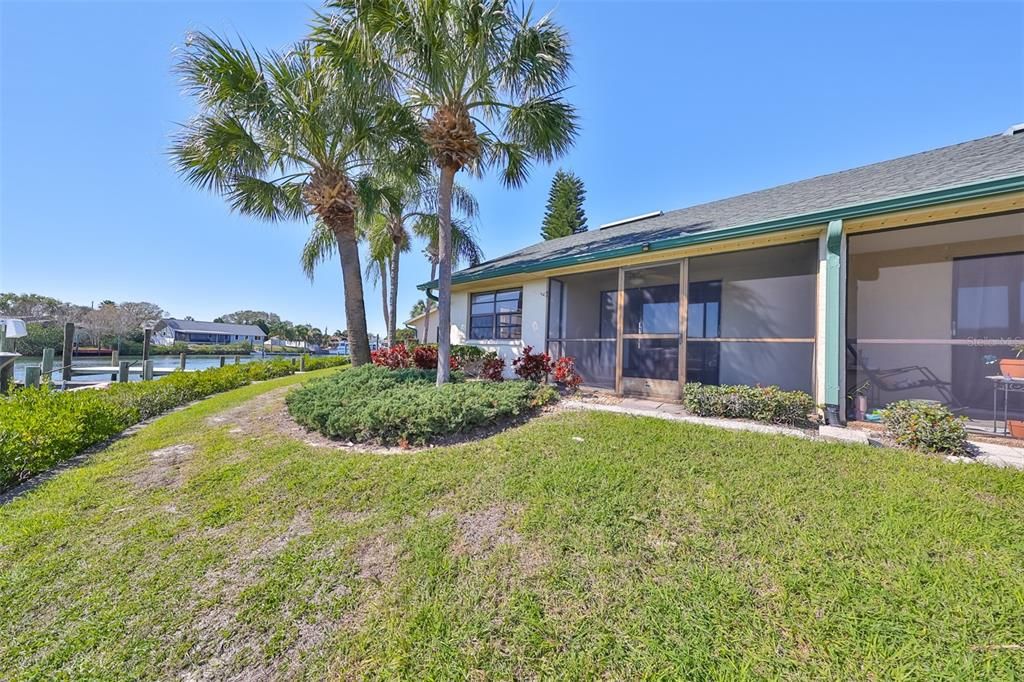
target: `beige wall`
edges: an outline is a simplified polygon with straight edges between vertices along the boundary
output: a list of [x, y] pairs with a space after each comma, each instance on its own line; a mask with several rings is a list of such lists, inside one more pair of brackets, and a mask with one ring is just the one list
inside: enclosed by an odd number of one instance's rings
[[601, 291], [618, 290], [618, 270], [606, 270], [600, 272], [569, 276], [561, 279], [565, 286], [565, 307], [563, 312], [564, 338], [598, 338], [600, 334]]
[[[547, 299], [547, 277], [524, 283], [522, 287], [522, 338], [518, 340], [468, 340], [469, 304], [471, 292], [457, 292], [452, 294], [452, 342], [477, 346], [496, 353], [506, 361], [506, 377], [512, 377], [512, 361], [521, 354], [524, 345], [531, 345], [535, 352], [545, 351], [546, 341]], [[482, 288], [477, 291], [488, 291], [492, 289]]]

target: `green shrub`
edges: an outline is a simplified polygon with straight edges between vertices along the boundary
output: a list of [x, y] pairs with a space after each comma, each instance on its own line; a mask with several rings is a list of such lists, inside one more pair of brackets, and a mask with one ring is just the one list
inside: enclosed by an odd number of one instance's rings
[[945, 406], [935, 403], [920, 401], [906, 400], [893, 403], [880, 411], [887, 433], [900, 446], [926, 452], [962, 455], [967, 452], [967, 432], [965, 426], [966, 418], [954, 416]]
[[331, 437], [360, 442], [372, 441], [387, 444], [424, 444], [442, 437], [492, 423], [496, 420], [516, 416], [556, 399], [557, 393], [551, 388], [524, 381], [497, 383], [463, 380], [456, 372], [453, 382], [440, 387], [435, 386], [435, 372], [415, 369], [391, 369], [369, 365], [309, 383], [289, 393], [287, 402], [290, 413], [299, 423]]
[[[104, 390], [60, 391], [48, 387], [20, 389], [0, 399], [0, 489], [24, 480], [122, 431], [133, 424], [192, 401], [258, 381], [285, 376], [296, 371], [296, 365], [286, 360], [231, 365], [194, 372], [173, 373], [154, 381], [115, 384]], [[345, 358], [317, 358], [317, 368], [347, 364]]]
[[307, 357], [305, 364], [306, 371], [312, 371], [334, 367], [348, 365], [350, 362], [350, 358], [343, 356], [320, 356], [316, 357]]
[[462, 345], [460, 344], [451, 346], [451, 355], [457, 359], [461, 365], [483, 359], [487, 351], [478, 346], [468, 345]]
[[49, 468], [86, 448], [123, 430], [137, 421], [132, 409], [115, 401], [107, 400], [101, 391], [63, 392], [44, 387], [40, 389], [26, 389], [0, 400], [0, 489]]
[[687, 383], [684, 387], [684, 403], [687, 411], [697, 416], [751, 419], [755, 421], [778, 424], [800, 424], [808, 422], [809, 416], [814, 409], [813, 397], [803, 391], [785, 391], [776, 386], [754, 387], [742, 385], [728, 386], [718, 386], [695, 383]]

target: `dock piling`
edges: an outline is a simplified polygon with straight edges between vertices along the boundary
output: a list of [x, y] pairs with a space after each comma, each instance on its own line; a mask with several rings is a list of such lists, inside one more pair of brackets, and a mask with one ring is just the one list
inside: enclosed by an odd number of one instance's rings
[[143, 377], [142, 377], [144, 381], [149, 381], [153, 379], [154, 362], [151, 358], [143, 361]]
[[179, 369], [183, 371], [186, 367], [186, 353], [179, 353]]
[[25, 387], [31, 387], [38, 388], [40, 384], [41, 371], [41, 367], [36, 365], [30, 365], [25, 367]]
[[225, 366], [225, 360], [226, 360], [225, 356], [221, 355], [219, 358], [219, 364], [220, 368]]
[[62, 350], [62, 381], [66, 383], [72, 380], [72, 371], [71, 367], [72, 361], [75, 326], [73, 322], [66, 322], [64, 326], [64, 334]]
[[150, 327], [144, 327], [144, 333], [142, 357], [143, 361], [144, 362], [150, 358], [150, 349], [153, 329]]
[[240, 357], [239, 355], [235, 355], [234, 358], [234, 364], [238, 365], [239, 363], [240, 365]]
[[129, 380], [129, 368], [131, 363], [128, 361], [119, 361], [118, 382], [123, 383], [127, 383]]
[[299, 371], [304, 373], [305, 369], [307, 356], [308, 355], [304, 354], [299, 358]]
[[52, 381], [52, 376], [54, 357], [54, 348], [43, 348], [42, 358], [41, 371], [43, 381], [48, 382]]

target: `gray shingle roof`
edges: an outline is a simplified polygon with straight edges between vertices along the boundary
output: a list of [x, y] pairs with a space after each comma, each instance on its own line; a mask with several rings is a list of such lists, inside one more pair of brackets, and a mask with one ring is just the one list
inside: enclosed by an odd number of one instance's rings
[[510, 266], [527, 269], [541, 269], [546, 261], [570, 257], [580, 257], [598, 252], [715, 230], [759, 223], [1003, 178], [1024, 175], [1024, 132], [1014, 135], [996, 135], [912, 155], [669, 212], [658, 216], [600, 230], [594, 230], [536, 244], [456, 273], [455, 279], [477, 279], [500, 274]]
[[175, 331], [226, 334], [235, 335], [266, 336], [265, 332], [259, 327], [255, 325], [231, 324], [168, 318], [161, 321]]

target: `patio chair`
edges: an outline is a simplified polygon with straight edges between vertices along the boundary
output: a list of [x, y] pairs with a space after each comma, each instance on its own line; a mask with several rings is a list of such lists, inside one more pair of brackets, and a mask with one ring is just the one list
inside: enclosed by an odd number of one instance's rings
[[930, 389], [937, 391], [942, 398], [943, 403], [954, 412], [964, 409], [962, 405], [955, 397], [952, 391], [952, 382], [940, 379], [928, 366], [916, 365], [883, 369], [870, 367], [862, 361], [853, 343], [847, 342], [847, 351], [852, 358], [854, 368], [865, 377], [870, 384], [875, 404], [879, 402], [879, 393], [883, 391], [893, 393]]

